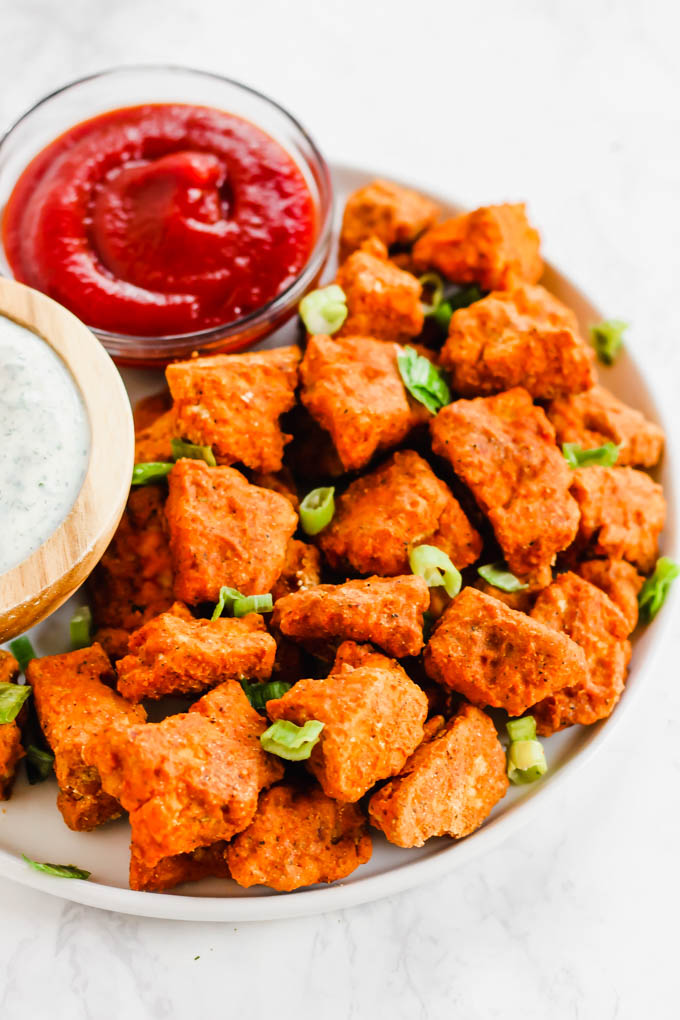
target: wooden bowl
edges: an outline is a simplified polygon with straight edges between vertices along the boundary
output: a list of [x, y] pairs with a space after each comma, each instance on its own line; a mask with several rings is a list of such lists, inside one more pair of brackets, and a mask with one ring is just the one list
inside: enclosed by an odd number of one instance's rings
[[134, 430], [129, 400], [118, 371], [95, 335], [73, 315], [53, 300], [19, 283], [0, 278], [0, 313], [38, 334], [57, 352], [68, 367], [79, 389], [88, 414], [91, 435], [89, 464], [82, 486], [68, 515], [47, 540], [21, 563], [0, 576], [0, 641], [6, 641], [39, 622], [62, 604], [86, 578], [103, 554], [120, 520], [128, 495], [134, 459]]

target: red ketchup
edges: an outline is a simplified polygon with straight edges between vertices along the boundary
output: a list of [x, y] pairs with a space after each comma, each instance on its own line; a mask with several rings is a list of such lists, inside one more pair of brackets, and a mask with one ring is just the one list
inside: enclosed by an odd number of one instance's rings
[[315, 240], [315, 208], [307, 183], [295, 161], [280, 145], [256, 126], [231, 114], [209, 108], [178, 104], [154, 104], [115, 110], [74, 126], [39, 153], [19, 178], [5, 209], [3, 237], [7, 258], [16, 278], [56, 299], [91, 326], [117, 333], [154, 336], [188, 333], [226, 324], [253, 312], [282, 292], [305, 266]]

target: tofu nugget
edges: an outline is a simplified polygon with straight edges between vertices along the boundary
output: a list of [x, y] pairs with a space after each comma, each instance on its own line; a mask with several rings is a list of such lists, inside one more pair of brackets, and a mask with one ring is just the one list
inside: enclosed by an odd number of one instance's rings
[[282, 892], [324, 882], [329, 883], [345, 878], [371, 857], [372, 845], [363, 814], [354, 804], [340, 803], [331, 799], [316, 785], [301, 788], [287, 783], [273, 787], [262, 795], [256, 815], [248, 828], [236, 836], [227, 847], [226, 857], [231, 875], [240, 886], [264, 885]]
[[578, 532], [578, 545], [590, 548], [595, 555], [627, 560], [645, 574], [651, 572], [658, 556], [658, 539], [665, 523], [666, 505], [661, 486], [653, 481], [646, 473], [627, 467], [588, 466], [572, 471], [571, 492], [580, 506], [580, 522]]
[[441, 364], [451, 372], [453, 388], [465, 397], [497, 393], [521, 384], [535, 398], [547, 399], [588, 389], [595, 382], [594, 355], [580, 335], [574, 314], [541, 286], [521, 286], [510, 292], [495, 292], [465, 308], [455, 311], [451, 319], [448, 338], [441, 352]]
[[287, 596], [275, 603], [271, 624], [280, 629], [281, 633], [304, 643], [328, 640], [339, 642], [346, 640], [374, 643], [396, 658], [418, 654], [423, 646], [423, 615], [429, 604], [429, 589], [422, 577], [412, 575], [389, 578], [373, 576], [363, 580], [354, 580], [338, 585], [323, 584]]
[[288, 499], [276, 492], [250, 484], [241, 473], [230, 467], [209, 468], [203, 461], [181, 459], [169, 475], [169, 496], [166, 508], [175, 572], [174, 592], [177, 599], [190, 604], [217, 600], [221, 586], [229, 586], [247, 595], [269, 592], [281, 573], [285, 563], [287, 544], [297, 526], [297, 516]]
[[15, 681], [19, 674], [20, 670], [19, 663], [11, 652], [0, 648], [0, 683], [10, 683]]
[[153, 891], [162, 891], [186, 882], [194, 882], [208, 877], [229, 878], [229, 872], [225, 858], [226, 842], [220, 841], [210, 846], [200, 847], [190, 852], [163, 858], [154, 866], [145, 865], [134, 842], [131, 846], [129, 881], [130, 888], [134, 890]]
[[171, 439], [177, 435], [174, 410], [170, 409], [143, 428], [135, 431], [135, 463], [171, 461], [172, 457]]
[[319, 584], [321, 577], [321, 555], [316, 547], [296, 539], [291, 539], [287, 545], [285, 562], [282, 572], [272, 590], [272, 598], [276, 601], [294, 592], [301, 591]]
[[479, 709], [471, 705], [463, 705], [446, 726], [442, 717], [436, 717], [426, 724], [426, 738], [410, 757], [399, 774], [383, 786], [369, 801], [369, 816], [372, 824], [383, 831], [390, 842], [405, 848], [422, 846], [430, 837], [447, 835], [457, 838], [467, 836], [478, 828], [507, 791], [506, 756], [491, 719]]
[[227, 681], [196, 702], [188, 713], [171, 716], [159, 723], [106, 729], [87, 749], [87, 757], [101, 773], [103, 787], [129, 811], [133, 843], [142, 866], [152, 869], [163, 859], [229, 839], [248, 825], [256, 812], [259, 791], [283, 776], [282, 763], [262, 750], [259, 737], [268, 724], [251, 706], [237, 681]]
[[349, 254], [371, 237], [377, 237], [387, 247], [394, 245], [410, 245], [428, 227], [436, 221], [440, 209], [433, 202], [414, 191], [385, 180], [378, 179], [351, 194], [345, 206], [340, 237], [340, 262], [344, 261]]
[[[9, 723], [0, 724], [0, 801], [9, 799], [18, 763], [25, 754], [21, 742], [20, 715]], [[10, 683], [16, 680], [19, 673], [19, 664], [13, 655], [8, 651], [0, 649], [0, 683]]]
[[368, 336], [382, 340], [405, 341], [418, 335], [423, 329], [424, 315], [421, 303], [421, 285], [415, 276], [399, 268], [388, 260], [377, 256], [365, 250], [357, 250], [338, 269], [336, 281], [343, 290], [347, 298], [348, 315], [339, 335], [352, 336]]
[[167, 694], [192, 694], [217, 685], [228, 679], [267, 679], [271, 674], [276, 653], [276, 643], [266, 630], [262, 616], [251, 613], [242, 618], [221, 617], [215, 620], [195, 619], [190, 615], [177, 615], [172, 610], [150, 621], [132, 635], [129, 641], [129, 654], [117, 663], [119, 693], [135, 704], [145, 698], [159, 698]]
[[286, 719], [300, 725], [312, 719], [324, 722], [324, 727], [306, 766], [318, 780], [327, 796], [343, 802], [356, 803], [376, 782], [399, 772], [407, 758], [423, 738], [423, 726], [427, 713], [427, 696], [407, 675], [398, 663], [370, 649], [359, 653], [341, 647], [336, 664], [327, 678], [300, 680], [281, 698], [267, 702], [267, 713], [273, 720]]
[[568, 491], [573, 475], [555, 443], [554, 431], [543, 410], [535, 406], [526, 390], [518, 387], [493, 397], [457, 401], [443, 408], [432, 422], [433, 450], [450, 461], [455, 472], [471, 490], [479, 506], [488, 517], [511, 571], [535, 588], [545, 587], [551, 581], [551, 568], [558, 552], [568, 547], [577, 533], [579, 516], [578, 505]]
[[115, 676], [108, 658], [99, 644], [93, 644], [90, 648], [32, 660], [27, 667], [27, 678], [33, 689], [34, 701], [42, 730], [55, 757], [54, 768], [60, 791], [57, 800], [57, 805], [68, 827], [74, 830], [87, 831], [122, 813], [117, 799], [104, 790], [98, 770], [86, 756], [89, 748], [113, 727], [118, 726], [122, 732], [134, 724], [143, 723], [147, 715], [141, 706], [131, 706], [107, 685]]
[[255, 352], [217, 355], [189, 360], [169, 365], [166, 370], [166, 376], [173, 399], [177, 434], [193, 443], [211, 446], [219, 464], [230, 464], [239, 462], [256, 471], [275, 472], [281, 468], [284, 444], [291, 437], [283, 435], [279, 422], [279, 416], [294, 405], [298, 365], [301, 355], [299, 348], [293, 346]]
[[554, 426], [559, 443], [576, 442], [584, 449], [590, 449], [612, 442], [620, 446], [616, 465], [651, 467], [657, 463], [663, 450], [664, 434], [660, 427], [646, 419], [642, 413], [626, 405], [602, 386], [597, 385], [584, 392], [554, 400], [548, 408], [547, 413]]
[[535, 705], [532, 710], [540, 734], [547, 735], [576, 723], [588, 725], [611, 714], [623, 691], [631, 649], [627, 640], [628, 626], [621, 612], [603, 591], [571, 572], [562, 574], [538, 596], [531, 615], [535, 620], [567, 635], [584, 650], [588, 668], [578, 681], [570, 684]]
[[428, 229], [416, 243], [413, 249], [413, 262], [419, 270], [436, 269], [449, 279], [458, 283], [477, 283], [484, 290], [509, 290], [523, 282], [535, 284], [542, 275], [543, 266], [539, 252], [540, 246], [540, 234], [528, 223], [524, 204], [503, 204], [479, 208], [469, 213], [449, 219]]
[[583, 681], [588, 671], [583, 650], [564, 634], [560, 634], [523, 613], [510, 609], [498, 599], [485, 595], [473, 587], [466, 587], [452, 602], [442, 616], [431, 637], [424, 654], [425, 670], [432, 679], [466, 696], [474, 705], [504, 708], [511, 716], [517, 716], [546, 696], [568, 685]]
[[621, 612], [627, 623], [628, 633], [632, 633], [638, 623], [638, 594], [644, 582], [644, 577], [639, 574], [631, 563], [619, 559], [598, 559], [581, 562], [576, 568], [576, 573], [587, 581], [604, 591]]
[[377, 451], [396, 446], [418, 425], [427, 422], [430, 416], [426, 408], [407, 393], [401, 378], [397, 363], [398, 344], [364, 337], [343, 337], [336, 339], [321, 335], [310, 338], [300, 369], [302, 383], [301, 400], [312, 415], [330, 435], [345, 470], [356, 470], [366, 465]]
[[410, 547], [422, 543], [438, 545], [444, 549], [460, 570], [478, 558], [482, 547], [481, 538], [468, 521], [462, 509], [445, 484], [438, 479], [425, 460], [412, 450], [395, 453], [377, 469], [355, 480], [337, 500], [333, 521], [319, 535], [319, 544], [329, 565], [336, 570], [348, 568], [358, 573], [391, 576], [407, 573], [410, 569], [408, 560]]

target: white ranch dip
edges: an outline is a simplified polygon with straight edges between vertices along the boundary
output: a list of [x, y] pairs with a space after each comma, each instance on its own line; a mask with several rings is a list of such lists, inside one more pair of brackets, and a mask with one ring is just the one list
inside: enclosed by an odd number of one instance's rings
[[78, 494], [87, 470], [90, 445], [90, 431], [86, 410], [76, 384], [64, 362], [41, 337], [0, 314], [0, 574], [20, 563], [43, 543], [66, 517]]

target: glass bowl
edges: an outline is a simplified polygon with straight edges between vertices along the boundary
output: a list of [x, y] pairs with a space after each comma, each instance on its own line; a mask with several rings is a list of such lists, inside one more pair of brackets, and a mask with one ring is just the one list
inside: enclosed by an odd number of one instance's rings
[[[329, 253], [333, 218], [333, 197], [330, 170], [315, 143], [298, 121], [279, 104], [246, 85], [216, 74], [177, 66], [131, 66], [112, 69], [77, 80], [46, 96], [21, 116], [0, 140], [0, 210], [4, 208], [18, 177], [37, 153], [65, 131], [80, 122], [112, 109], [149, 103], [178, 102], [216, 108], [244, 118], [268, 133], [290, 154], [303, 173], [316, 210], [316, 237], [310, 256], [300, 273], [283, 291], [256, 311], [224, 325], [190, 333], [152, 337], [115, 333], [91, 327], [113, 358], [120, 364], [158, 366], [193, 354], [242, 349], [267, 336], [293, 315], [301, 297], [318, 280]], [[3, 248], [0, 244], [0, 275], [14, 277]]]

